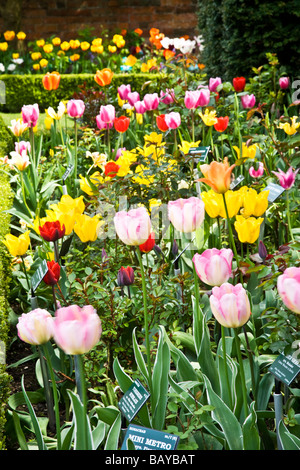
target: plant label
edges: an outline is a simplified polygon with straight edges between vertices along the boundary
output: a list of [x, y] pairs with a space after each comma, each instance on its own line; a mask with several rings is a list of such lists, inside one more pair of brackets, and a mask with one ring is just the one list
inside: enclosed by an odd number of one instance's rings
[[179, 437], [171, 434], [156, 430], [135, 425], [130, 424], [127, 429], [122, 445], [121, 450], [128, 450], [128, 439], [134, 444], [136, 450], [172, 450], [176, 449], [179, 441]]
[[209, 151], [210, 150], [210, 146], [206, 146], [208, 147], [191, 147], [189, 150], [189, 155], [193, 156], [195, 158], [195, 162], [200, 163], [205, 162]]
[[270, 202], [274, 202], [284, 191], [284, 187], [283, 189], [280, 185], [273, 183], [269, 183], [265, 189], [263, 190], [269, 190], [268, 201]]
[[121, 399], [118, 405], [122, 413], [129, 422], [134, 418], [147, 400], [150, 396], [149, 392], [145, 389], [138, 379], [133, 382], [133, 383]]
[[272, 374], [276, 376], [277, 379], [289, 386], [292, 382], [300, 372], [300, 365], [299, 361], [295, 358], [291, 356], [284, 356], [283, 354], [279, 354], [279, 355], [273, 363], [269, 368], [269, 370]]
[[69, 175], [70, 175], [74, 168], [74, 165], [70, 164], [69, 164], [63, 176], [62, 175], [62, 180], [65, 181]]
[[244, 176], [242, 175], [240, 175], [232, 181], [230, 185], [230, 190], [234, 189], [237, 186], [244, 180]]
[[45, 260], [44, 259], [33, 275], [31, 279], [31, 283], [33, 292], [35, 292], [35, 291], [43, 279], [46, 274], [48, 270], [47, 261]]

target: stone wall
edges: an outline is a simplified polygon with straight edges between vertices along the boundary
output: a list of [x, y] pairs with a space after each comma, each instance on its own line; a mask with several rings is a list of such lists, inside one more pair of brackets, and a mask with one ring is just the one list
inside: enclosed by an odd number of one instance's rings
[[[197, 0], [42, 0], [38, 2], [31, 0], [1, 0], [2, 5], [0, 11], [0, 31], [13, 28], [15, 21], [15, 28], [26, 32], [28, 39], [46, 38], [52, 35], [57, 35], [67, 40], [77, 37], [78, 31], [88, 27], [93, 28], [93, 34], [100, 35], [103, 30], [113, 31], [117, 28], [130, 30], [140, 27], [144, 32], [143, 36], [148, 38], [151, 27], [156, 27], [168, 37], [178, 37], [186, 34], [192, 37], [198, 33], [196, 11]], [[15, 10], [17, 16], [17, 7], [12, 8], [12, 3], [21, 4], [21, 18], [12, 18]], [[5, 14], [5, 3], [8, 6]], [[9, 5], [10, 9], [8, 14]]]

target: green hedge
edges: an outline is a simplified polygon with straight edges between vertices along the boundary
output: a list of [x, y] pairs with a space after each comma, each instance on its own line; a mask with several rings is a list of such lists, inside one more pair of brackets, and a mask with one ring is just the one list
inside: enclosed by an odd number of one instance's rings
[[235, 76], [245, 75], [249, 76], [253, 67], [257, 67], [266, 63], [266, 53], [276, 53], [284, 71], [294, 78], [300, 77], [300, 56], [299, 52], [300, 34], [299, 21], [300, 15], [299, 0], [282, 1], [278, 0], [198, 0], [197, 6], [199, 30], [204, 40], [204, 49], [202, 59], [206, 66], [206, 70], [209, 76], [219, 76], [225, 80], [230, 80]]
[[[56, 107], [61, 100], [67, 100], [72, 98], [74, 93], [79, 91], [79, 86], [85, 83], [87, 88], [93, 88], [99, 91], [103, 89], [95, 82], [93, 74], [67, 74], [61, 76], [60, 84], [58, 90], [49, 91], [45, 90], [42, 84], [42, 79], [43, 75], [0, 75], [0, 79], [5, 83], [5, 99], [6, 103], [0, 105], [0, 111], [14, 113], [19, 113], [23, 105], [38, 103], [41, 112], [51, 106]], [[109, 86], [109, 95], [116, 96], [118, 87], [122, 84], [131, 84], [131, 90], [141, 93], [144, 88], [145, 92], [156, 91], [162, 82], [166, 80], [166, 76], [161, 74], [140, 73], [136, 74], [123, 73], [114, 75], [112, 82]]]
[[[10, 215], [4, 212], [12, 206], [13, 194], [9, 183], [8, 176], [5, 172], [0, 170], [0, 339], [1, 343], [0, 348], [1, 353], [5, 352], [9, 333], [8, 316], [8, 298], [10, 274], [10, 256], [5, 247], [1, 242], [5, 236], [10, 230]], [[10, 390], [9, 387], [10, 377], [6, 370], [5, 360], [5, 354], [0, 356], [0, 450], [5, 449], [5, 436], [4, 432], [5, 422], [6, 405]], [[13, 137], [10, 131], [6, 127], [0, 116], [0, 156], [4, 156], [11, 150], [13, 143]]]

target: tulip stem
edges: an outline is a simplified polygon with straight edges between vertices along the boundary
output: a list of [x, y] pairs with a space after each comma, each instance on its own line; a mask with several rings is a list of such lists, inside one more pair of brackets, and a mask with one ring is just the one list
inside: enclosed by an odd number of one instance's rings
[[28, 291], [32, 290], [31, 289], [31, 287], [27, 273], [25, 264], [24, 260], [23, 255], [21, 256], [22, 264], [23, 268], [27, 283], [28, 287]]
[[290, 215], [289, 202], [289, 192], [287, 189], [286, 194], [286, 209], [287, 217], [288, 227], [290, 235], [292, 242], [294, 242], [294, 237], [292, 231]]
[[235, 340], [236, 344], [237, 355], [240, 368], [240, 373], [242, 389], [243, 398], [244, 414], [244, 420], [248, 417], [248, 413], [247, 390], [246, 385], [244, 370], [243, 364], [240, 347], [240, 340], [236, 328], [232, 328], [234, 329]]
[[82, 402], [84, 409], [85, 414], [87, 411], [87, 396], [85, 384], [85, 376], [84, 371], [83, 360], [81, 355], [75, 355], [74, 357], [75, 369], [75, 376], [78, 394]]
[[222, 338], [222, 346], [224, 365], [225, 369], [225, 373], [228, 391], [228, 394], [229, 402], [231, 410], [232, 410], [232, 402], [231, 389], [229, 380], [228, 367], [226, 355], [226, 349], [225, 334], [225, 330], [223, 326], [221, 326]]
[[[48, 368], [50, 374], [52, 385], [54, 402], [55, 414], [56, 425], [57, 443], [57, 450], [61, 450], [61, 435], [60, 424], [59, 407], [59, 403], [57, 389], [54, 372], [52, 367], [51, 360], [47, 346], [48, 345], [42, 345], [42, 350], [47, 362]], [[45, 393], [47, 396], [47, 392], [50, 396], [50, 389], [49, 391], [48, 381], [46, 384], [44, 381], [45, 389]], [[41, 363], [42, 365], [44, 360], [44, 359], [40, 353]]]
[[30, 210], [26, 201], [26, 194], [25, 190], [23, 174], [22, 171], [20, 171], [21, 183], [22, 192], [23, 196], [24, 204], [27, 210], [30, 217], [32, 217], [32, 215]]
[[[232, 249], [234, 253], [237, 265], [238, 271], [239, 269], [239, 261], [235, 243], [234, 240], [232, 231], [231, 222], [229, 215], [226, 200], [224, 192], [222, 195], [227, 219], [228, 223], [228, 227], [230, 242]], [[241, 283], [243, 282], [241, 270], [240, 272], [240, 279]]]
[[148, 319], [147, 298], [147, 294], [145, 278], [144, 269], [142, 261], [142, 257], [139, 248], [137, 248], [136, 251], [140, 266], [141, 271], [142, 283], [143, 296], [144, 312], [144, 317], [145, 339], [146, 347], [147, 361], [147, 365], [149, 380], [149, 384], [150, 392], [151, 394], [152, 386], [152, 375], [151, 368], [150, 345], [149, 338], [148, 323]]
[[77, 170], [77, 140], [78, 136], [77, 125], [77, 120], [78, 119], [74, 118], [74, 131], [75, 137], [74, 135], [75, 143], [75, 153], [74, 170], [74, 178], [75, 188], [76, 188]]

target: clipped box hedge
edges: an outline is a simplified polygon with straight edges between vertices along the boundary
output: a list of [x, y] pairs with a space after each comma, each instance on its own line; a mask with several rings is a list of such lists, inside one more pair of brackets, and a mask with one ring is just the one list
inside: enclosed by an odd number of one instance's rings
[[[74, 93], [79, 91], [79, 86], [85, 83], [87, 88], [92, 88], [100, 91], [101, 87], [95, 82], [93, 74], [66, 74], [61, 76], [59, 88], [51, 91], [45, 90], [42, 84], [42, 79], [43, 75], [0, 75], [0, 79], [5, 85], [5, 104], [0, 104], [0, 112], [16, 113], [20, 112], [23, 105], [38, 103], [39, 107], [42, 112], [50, 106], [56, 107], [61, 100], [67, 100], [72, 98]], [[162, 74], [146, 73], [123, 73], [121, 74], [114, 74], [111, 84], [109, 86], [109, 94], [116, 96], [118, 87], [123, 84], [131, 84], [131, 90], [141, 93], [144, 87], [145, 93], [157, 91], [162, 83], [166, 80], [166, 75]]]

